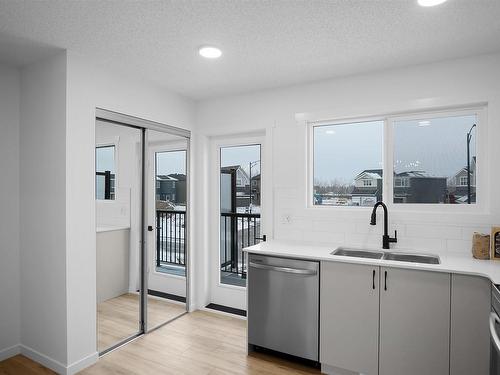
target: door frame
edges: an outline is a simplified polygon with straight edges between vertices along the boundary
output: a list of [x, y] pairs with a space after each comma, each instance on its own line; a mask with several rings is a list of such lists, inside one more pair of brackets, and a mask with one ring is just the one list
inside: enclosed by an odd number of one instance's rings
[[209, 252], [209, 294], [208, 303], [246, 310], [246, 287], [223, 284], [220, 277], [220, 167], [220, 153], [222, 148], [255, 145], [260, 145], [261, 163], [261, 216], [260, 220], [261, 234], [266, 234], [268, 238], [272, 238], [272, 222], [270, 202], [271, 193], [270, 168], [267, 143], [267, 135], [264, 130], [256, 133], [246, 134], [240, 134], [212, 137], [210, 144], [210, 157], [209, 180], [210, 184], [209, 197], [209, 223], [209, 237], [210, 241]]

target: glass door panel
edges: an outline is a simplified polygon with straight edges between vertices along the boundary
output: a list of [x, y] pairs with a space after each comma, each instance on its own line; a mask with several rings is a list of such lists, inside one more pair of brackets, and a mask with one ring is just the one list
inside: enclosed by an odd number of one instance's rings
[[220, 282], [223, 284], [246, 287], [247, 267], [242, 249], [260, 242], [261, 232], [261, 144], [256, 144], [220, 148], [220, 275]]
[[141, 210], [142, 202], [142, 137], [141, 130], [104, 121], [96, 121], [96, 183], [95, 188], [96, 202], [96, 264], [97, 322], [98, 351], [102, 353], [130, 338], [141, 333], [141, 275], [140, 268], [141, 250], [140, 241], [142, 230]]
[[147, 317], [148, 331], [186, 312], [186, 290], [188, 230], [187, 210], [188, 200], [188, 170], [187, 166], [188, 148], [188, 140], [183, 137], [153, 130], [148, 130], [147, 138], [149, 171], [147, 175], [148, 183], [148, 213], [147, 218], [150, 231], [148, 235], [148, 284]]

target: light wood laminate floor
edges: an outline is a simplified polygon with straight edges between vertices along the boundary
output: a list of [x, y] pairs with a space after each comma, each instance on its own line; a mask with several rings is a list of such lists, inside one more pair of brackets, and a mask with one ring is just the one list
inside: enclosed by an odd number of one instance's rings
[[[298, 374], [320, 374], [318, 370], [267, 355], [254, 353], [247, 355], [246, 350], [246, 321], [232, 317], [201, 311], [197, 311], [186, 315], [102, 357], [96, 364], [81, 372], [81, 375], [119, 374], [144, 375], [154, 374], [177, 375], [203, 375], [256, 374], [269, 375]], [[20, 362], [32, 362], [22, 357], [15, 357], [0, 363], [0, 375], [25, 374], [22, 372], [14, 372], [21, 366]], [[25, 372], [26, 375], [53, 374], [43, 369], [39, 369], [34, 372]]]
[[[98, 350], [101, 351], [137, 333], [139, 329], [139, 294], [128, 293], [105, 301], [98, 304], [98, 312], [97, 316], [98, 326]], [[172, 302], [162, 298], [148, 296], [148, 327], [153, 328], [186, 312], [185, 305]]]

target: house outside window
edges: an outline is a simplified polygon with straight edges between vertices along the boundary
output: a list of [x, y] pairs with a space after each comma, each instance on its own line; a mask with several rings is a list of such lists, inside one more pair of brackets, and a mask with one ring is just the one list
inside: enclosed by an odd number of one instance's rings
[[[405, 177], [409, 182], [409, 186], [393, 184], [393, 202], [400, 204], [401, 200], [394, 198], [405, 197], [404, 203], [433, 204], [460, 204], [469, 203], [474, 204], [476, 200], [475, 185], [468, 193], [467, 186], [467, 150], [469, 150], [469, 163], [475, 163], [476, 155], [476, 130], [474, 125], [478, 123], [476, 114], [463, 114], [459, 115], [423, 116], [411, 116], [407, 118], [399, 118], [391, 121], [391, 130], [393, 134], [394, 154], [393, 170], [395, 181], [399, 177]], [[470, 138], [466, 137], [470, 133]]]
[[[478, 147], [477, 134], [481, 128], [480, 122], [483, 118], [483, 108], [476, 108], [444, 112], [412, 114], [401, 116], [388, 116], [379, 120], [362, 121], [347, 123], [329, 123], [324, 121], [310, 124], [310, 158], [309, 203], [313, 206], [369, 206], [377, 201], [384, 200], [400, 206], [412, 204], [427, 205], [445, 205], [476, 204], [478, 184], [477, 172], [478, 166]], [[383, 191], [383, 186], [392, 186], [388, 191]]]

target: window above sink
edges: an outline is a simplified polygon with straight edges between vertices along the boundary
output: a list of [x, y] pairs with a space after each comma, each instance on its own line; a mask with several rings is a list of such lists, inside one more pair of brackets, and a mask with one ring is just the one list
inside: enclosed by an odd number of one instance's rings
[[343, 206], [350, 211], [370, 206], [379, 201], [388, 202], [393, 208], [427, 212], [475, 212], [487, 210], [487, 178], [482, 172], [487, 164], [486, 106], [460, 108], [452, 110], [440, 110], [354, 119], [349, 121], [308, 121], [309, 141], [308, 182], [307, 186], [308, 207], [338, 209]]

